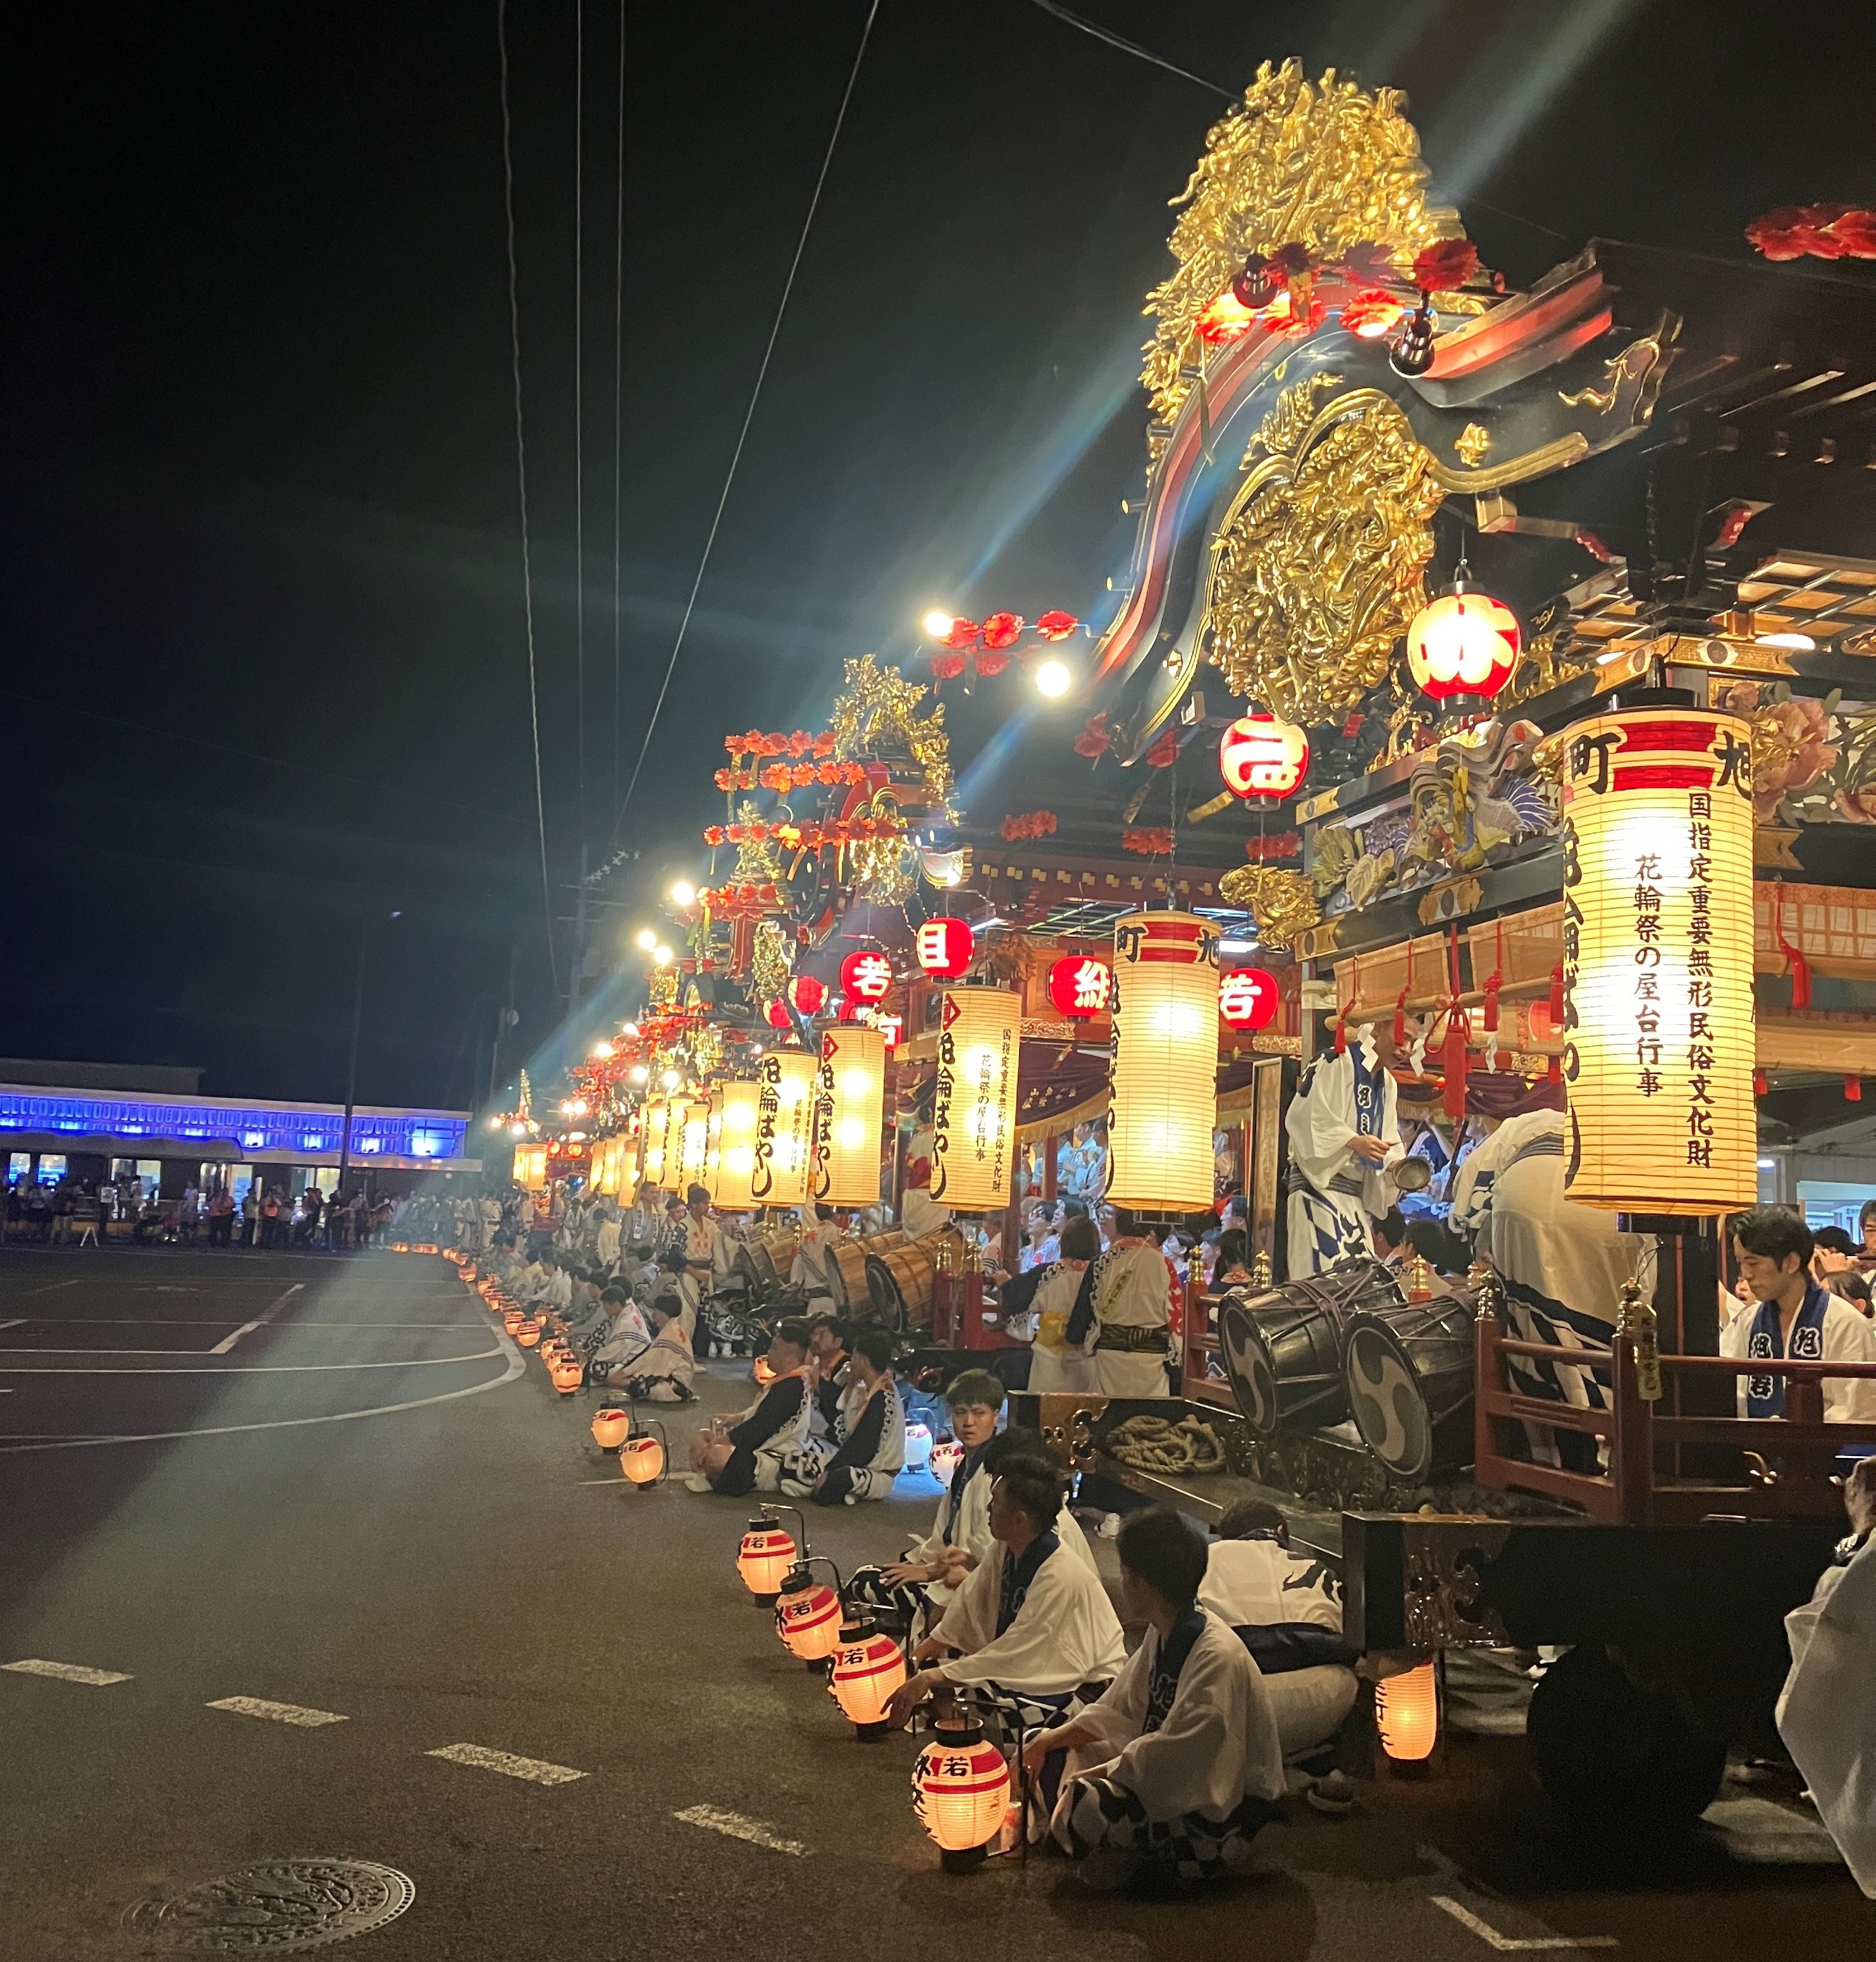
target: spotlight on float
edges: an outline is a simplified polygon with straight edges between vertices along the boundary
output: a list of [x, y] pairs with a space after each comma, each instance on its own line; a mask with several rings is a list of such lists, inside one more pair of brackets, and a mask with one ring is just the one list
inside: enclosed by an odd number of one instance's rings
[[932, 1737], [922, 1751], [912, 1774], [915, 1810], [922, 1826], [941, 1849], [942, 1867], [948, 1872], [967, 1872], [981, 1865], [1005, 1823], [1011, 1799], [1010, 1771], [1001, 1751], [987, 1740], [981, 1727], [954, 1710], [936, 1718]]
[[922, 625], [925, 634], [932, 639], [941, 641], [951, 634], [954, 622], [954, 616], [942, 609], [934, 609], [924, 614]]
[[635, 1086], [642, 1086], [648, 1082], [649, 1072], [644, 1065], [635, 1065], [628, 1071], [628, 1081]]
[[670, 965], [673, 958], [673, 950], [667, 945], [660, 943], [653, 950], [653, 959], [655, 965], [661, 967]]
[[657, 1433], [656, 1436], [643, 1434], [628, 1438], [619, 1447], [618, 1454], [622, 1473], [628, 1481], [641, 1489], [666, 1481], [669, 1456], [663, 1427], [657, 1419], [641, 1417], [638, 1423]]
[[682, 1080], [680, 1073], [674, 1069], [666, 1069], [660, 1079], [663, 1088], [668, 1091], [677, 1090]]
[[870, 1742], [883, 1739], [889, 1729], [885, 1714], [893, 1695], [906, 1680], [906, 1659], [899, 1645], [868, 1618], [846, 1622], [841, 1628], [829, 1677], [829, 1690], [845, 1717], [855, 1725], [858, 1740]]
[[[825, 1673], [839, 1643], [844, 1615], [839, 1572], [833, 1562], [817, 1558], [801, 1560], [791, 1567], [781, 1583], [776, 1604], [775, 1618], [778, 1636], [793, 1654], [813, 1671]], [[835, 1574], [835, 1586], [816, 1580], [810, 1570], [813, 1564], [826, 1564]]]
[[[775, 1601], [790, 1570], [801, 1555], [794, 1539], [783, 1528], [777, 1513], [791, 1510], [799, 1520], [802, 1516], [794, 1508], [777, 1507], [753, 1517], [740, 1544], [737, 1564], [738, 1574], [758, 1604], [766, 1605]], [[801, 1540], [807, 1541], [804, 1523]]]
[[1037, 692], [1048, 700], [1058, 700], [1068, 695], [1074, 683], [1074, 673], [1069, 663], [1058, 657], [1050, 657], [1037, 664], [1032, 676]]
[[680, 908], [689, 907], [696, 900], [696, 889], [692, 883], [685, 880], [679, 880], [673, 884], [669, 890], [669, 897], [672, 903]]
[[1431, 1756], [1437, 1740], [1439, 1727], [1438, 1693], [1435, 1662], [1430, 1658], [1411, 1670], [1382, 1679], [1375, 1687], [1375, 1711], [1377, 1734], [1388, 1758], [1400, 1762], [1420, 1762]]
[[641, 931], [635, 938], [635, 944], [641, 950], [648, 953], [654, 951], [659, 944], [656, 931], [648, 928]]

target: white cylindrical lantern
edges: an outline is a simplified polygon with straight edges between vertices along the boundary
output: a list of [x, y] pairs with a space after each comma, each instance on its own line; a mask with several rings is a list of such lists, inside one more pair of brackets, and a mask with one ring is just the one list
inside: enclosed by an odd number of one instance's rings
[[714, 1158], [711, 1187], [713, 1201], [720, 1209], [745, 1211], [756, 1203], [753, 1193], [759, 1088], [755, 1082], [739, 1081], [724, 1083], [713, 1093], [711, 1110], [711, 1149]]
[[836, 1206], [874, 1206], [880, 1198], [886, 1040], [880, 1031], [858, 1024], [842, 1024], [824, 1032], [817, 1091], [812, 1197], [820, 1203]]
[[1558, 737], [1564, 757], [1565, 1075], [1568, 1110], [1568, 1197], [1580, 1203], [1635, 1213], [1710, 1215], [1754, 1204], [1758, 1196], [1754, 1096], [1753, 832], [1749, 728], [1740, 719], [1689, 708], [1611, 712], [1574, 726]]
[[946, 991], [941, 999], [933, 1112], [931, 1197], [935, 1202], [967, 1213], [985, 1212], [1007, 1206], [1011, 1196], [1021, 1012], [1021, 997], [1010, 991], [981, 988]]
[[655, 1097], [646, 1102], [642, 1115], [643, 1163], [642, 1182], [655, 1190], [663, 1187], [666, 1136], [668, 1117], [668, 1101], [663, 1097]]
[[765, 1206], [796, 1207], [809, 1203], [814, 1132], [813, 1117], [817, 1066], [814, 1057], [800, 1050], [776, 1050], [762, 1057], [759, 1072], [756, 1125], [751, 1184], [752, 1203]]
[[1115, 943], [1112, 1104], [1108, 1126], [1114, 1168], [1107, 1197], [1114, 1204], [1151, 1210], [1190, 1211], [1207, 1208], [1213, 1201], [1219, 972], [1216, 927], [1197, 915], [1165, 911], [1129, 916], [1117, 924]]
[[629, 1121], [628, 1130], [620, 1136], [618, 1162], [618, 1181], [615, 1196], [621, 1206], [629, 1207], [635, 1202], [641, 1176], [640, 1157], [643, 1133], [641, 1115], [635, 1114]]
[[[686, 1191], [690, 1184], [702, 1184], [706, 1172], [711, 1105], [708, 1098], [673, 1099], [673, 1109], [682, 1108], [677, 1134], [681, 1141], [677, 1165], [677, 1182], [681, 1191]], [[667, 1163], [672, 1146], [667, 1140]]]
[[537, 1193], [544, 1190], [548, 1184], [547, 1172], [548, 1149], [545, 1145], [526, 1145], [517, 1147], [513, 1152], [513, 1174], [514, 1182], [525, 1190]]

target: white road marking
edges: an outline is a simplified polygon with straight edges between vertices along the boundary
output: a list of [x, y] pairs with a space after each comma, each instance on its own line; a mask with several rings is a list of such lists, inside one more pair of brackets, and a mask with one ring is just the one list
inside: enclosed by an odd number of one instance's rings
[[104, 1686], [133, 1679], [130, 1674], [99, 1670], [87, 1666], [36, 1659], [24, 1659], [0, 1665], [0, 1669], [27, 1674], [49, 1677], [97, 1686]]
[[781, 1853], [797, 1856], [806, 1855], [810, 1851], [804, 1844], [779, 1836], [759, 1820], [702, 1804], [673, 1813], [676, 1820]]
[[295, 1283], [289, 1286], [267, 1307], [258, 1318], [242, 1325], [206, 1353], [213, 1355], [221, 1355], [229, 1352], [242, 1336], [252, 1332], [266, 1325], [279, 1309], [304, 1289], [305, 1283]]
[[544, 1785], [554, 1786], [574, 1781], [588, 1775], [583, 1772], [470, 1743], [459, 1743], [431, 1750], [424, 1754]]
[[4, 1320], [0, 1320], [0, 1330], [23, 1325], [27, 1322], [28, 1318], [11, 1318]]
[[78, 1279], [71, 1279], [24, 1291], [29, 1295], [39, 1295], [81, 1285]]
[[343, 1714], [251, 1697], [237, 1696], [210, 1702], [205, 1707], [305, 1727], [316, 1727], [349, 1721]]
[[[325, 1365], [230, 1366], [215, 1369], [191, 1367], [177, 1369], [86, 1369], [66, 1367], [39, 1368], [22, 1366], [0, 1366], [0, 1374], [39, 1374], [95, 1376], [105, 1374], [149, 1376], [166, 1374], [197, 1374], [224, 1376], [232, 1374], [328, 1372], [443, 1366], [491, 1358], [503, 1353], [499, 1347], [491, 1347], [456, 1356], [334, 1363]], [[168, 1350], [103, 1351], [36, 1348], [30, 1350], [0, 1350], [0, 1353], [164, 1355], [216, 1353]]]
[[1606, 1936], [1512, 1938], [1503, 1935], [1476, 1915], [1450, 1897], [1438, 1895], [1429, 1896], [1433, 1903], [1498, 1952], [1561, 1951], [1609, 1949], [1620, 1946], [1617, 1938]]

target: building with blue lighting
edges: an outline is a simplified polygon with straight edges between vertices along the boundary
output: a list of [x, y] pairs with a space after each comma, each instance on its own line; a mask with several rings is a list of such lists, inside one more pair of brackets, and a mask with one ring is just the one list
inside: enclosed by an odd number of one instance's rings
[[[0, 1058], [0, 1155], [8, 1180], [101, 1179], [131, 1168], [168, 1193], [193, 1181], [203, 1187], [227, 1182], [244, 1190], [251, 1178], [297, 1190], [308, 1184], [333, 1185], [340, 1161], [344, 1114], [340, 1104], [202, 1097], [177, 1088], [200, 1079], [196, 1071], [18, 1062]], [[470, 1112], [356, 1105], [349, 1142], [351, 1165], [386, 1190], [407, 1190], [422, 1173], [479, 1173], [481, 1159], [465, 1155]]]

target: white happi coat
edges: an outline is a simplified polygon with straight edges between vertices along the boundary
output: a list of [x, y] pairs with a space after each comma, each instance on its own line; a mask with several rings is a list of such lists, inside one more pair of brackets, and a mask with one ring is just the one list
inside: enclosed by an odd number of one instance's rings
[[1184, 1662], [1168, 1713], [1156, 1732], [1143, 1731], [1161, 1638], [1152, 1628], [1102, 1697], [1079, 1714], [1077, 1724], [1098, 1730], [1098, 1741], [1081, 1747], [1069, 1758], [1069, 1775], [1104, 1777], [1130, 1791], [1152, 1820], [1168, 1822], [1194, 1813], [1213, 1820], [1226, 1818], [1247, 1795], [1274, 1802], [1286, 1790], [1282, 1750], [1265, 1681], [1236, 1635], [1210, 1612]]
[[[1876, 1363], [1876, 1324], [1833, 1294], [1827, 1296], [1821, 1331], [1821, 1360]], [[1876, 1379], [1824, 1379], [1822, 1385], [1824, 1421], [1876, 1423]], [[1757, 1306], [1748, 1305], [1721, 1331], [1719, 1345], [1721, 1355], [1740, 1360], [1750, 1357]], [[1740, 1415], [1747, 1415], [1748, 1378], [1738, 1378], [1737, 1407]]]
[[1845, 1566], [1826, 1568], [1810, 1601], [1785, 1618], [1793, 1662], [1776, 1707], [1776, 1724], [1822, 1817], [1862, 1891], [1876, 1899], [1876, 1542], [1871, 1542]]
[[1092, 1360], [1095, 1390], [1107, 1397], [1143, 1398], [1168, 1395], [1165, 1365], [1172, 1351], [1103, 1349], [1100, 1339], [1103, 1328], [1169, 1328], [1172, 1277], [1160, 1248], [1149, 1241], [1138, 1245], [1114, 1246], [1093, 1261], [1082, 1283], [1091, 1293], [1095, 1318], [1084, 1340]]
[[1097, 1391], [1095, 1363], [1083, 1349], [1070, 1347], [1065, 1332], [1088, 1262], [1057, 1263], [1038, 1283], [1031, 1303], [1035, 1321], [1027, 1390], [1036, 1394], [1085, 1394]]
[[798, 1240], [789, 1278], [791, 1286], [804, 1289], [811, 1296], [833, 1296], [833, 1251], [845, 1238], [836, 1221], [817, 1221], [810, 1225], [805, 1225]]
[[[1319, 1056], [1306, 1070], [1284, 1119], [1290, 1157], [1290, 1187], [1286, 1215], [1287, 1279], [1306, 1277], [1347, 1257], [1372, 1256], [1369, 1221], [1385, 1216], [1392, 1203], [1392, 1190], [1382, 1176], [1385, 1168], [1404, 1155], [1398, 1130], [1396, 1087], [1391, 1073], [1381, 1066], [1370, 1027], [1351, 1031], [1345, 1052]], [[1370, 1165], [1350, 1148], [1358, 1132], [1377, 1136], [1387, 1149], [1380, 1165]], [[1379, 1100], [1366, 1123], [1358, 1121], [1357, 1091]]]
[[1229, 1628], [1307, 1623], [1341, 1634], [1344, 1611], [1336, 1577], [1323, 1562], [1293, 1553], [1272, 1539], [1216, 1541], [1209, 1549], [1206, 1573], [1197, 1596], [1199, 1606], [1208, 1609]]
[[[988, 1515], [992, 1478], [980, 1471], [968, 1479], [960, 1496], [958, 1517], [948, 1539], [945, 1528], [951, 1496], [948, 1491], [941, 1500], [930, 1535], [909, 1546], [905, 1557], [910, 1562], [928, 1565], [938, 1562], [947, 1546], [956, 1546], [971, 1556], [980, 1568], [996, 1544], [989, 1531]], [[1092, 1572], [1098, 1571], [1094, 1553], [1083, 1531], [1064, 1503], [1053, 1527], [1065, 1551], [1071, 1552]], [[941, 1583], [928, 1583], [927, 1596], [934, 1606], [942, 1607], [953, 1599], [957, 1591]]]
[[960, 1586], [933, 1634], [964, 1652], [941, 1665], [946, 1678], [959, 1686], [996, 1686], [1021, 1695], [1065, 1695], [1086, 1682], [1112, 1678], [1126, 1659], [1120, 1624], [1099, 1577], [1066, 1543], [1042, 1562], [1009, 1628], [1000, 1637], [996, 1633], [1003, 1570], [1011, 1555], [1002, 1542], [992, 1542], [989, 1554]]

